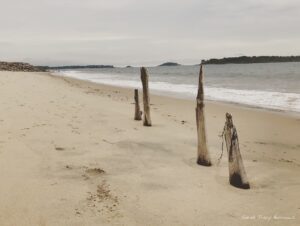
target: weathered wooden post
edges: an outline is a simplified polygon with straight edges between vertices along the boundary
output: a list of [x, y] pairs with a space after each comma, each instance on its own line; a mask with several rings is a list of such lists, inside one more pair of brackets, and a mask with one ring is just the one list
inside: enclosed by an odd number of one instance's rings
[[135, 89], [134, 92], [135, 108], [135, 113], [134, 120], [138, 120], [138, 121], [142, 119], [141, 117], [142, 115], [142, 111], [140, 111], [139, 97], [138, 90], [139, 89]]
[[236, 187], [245, 189], [249, 189], [250, 187], [245, 170], [242, 159], [241, 153], [240, 153], [238, 137], [236, 128], [233, 124], [232, 115], [228, 113], [226, 113], [226, 120], [224, 129], [224, 133], [226, 144], [228, 154], [229, 170], [229, 178], [230, 184]]
[[200, 165], [206, 166], [210, 166], [212, 165], [207, 147], [206, 140], [205, 120], [204, 113], [204, 98], [203, 77], [203, 70], [202, 63], [200, 67], [199, 79], [198, 88], [198, 92], [196, 102], [197, 102], [196, 109], [196, 122], [197, 126], [198, 142], [198, 154], [197, 163]]
[[148, 75], [147, 70], [145, 67], [141, 67], [141, 78], [143, 89], [143, 96], [144, 114], [144, 123], [143, 121], [144, 126], [152, 126], [150, 114], [150, 99], [149, 94], [148, 79]]

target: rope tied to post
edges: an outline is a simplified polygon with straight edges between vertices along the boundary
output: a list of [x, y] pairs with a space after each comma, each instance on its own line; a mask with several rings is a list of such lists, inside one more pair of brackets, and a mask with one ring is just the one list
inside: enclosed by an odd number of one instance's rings
[[219, 165], [223, 156], [224, 144], [225, 136], [226, 122], [222, 132], [219, 136], [222, 140], [221, 150], [221, 154], [219, 158], [218, 159], [217, 165]]
[[[232, 115], [230, 113], [226, 113], [226, 119], [224, 127], [222, 132], [219, 136], [222, 140], [221, 150], [221, 154], [219, 158], [218, 159], [217, 165], [219, 165], [223, 156], [224, 151], [224, 147], [225, 135], [226, 128], [231, 128], [233, 131], [233, 135], [231, 141], [231, 145], [232, 147], [232, 143], [233, 139], [237, 138], [237, 133], [235, 127], [233, 125], [232, 119]], [[231, 146], [230, 149], [231, 151]]]

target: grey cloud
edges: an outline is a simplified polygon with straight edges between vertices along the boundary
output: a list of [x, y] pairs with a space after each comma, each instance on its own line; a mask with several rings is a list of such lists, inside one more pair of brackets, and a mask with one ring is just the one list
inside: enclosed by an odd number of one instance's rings
[[197, 0], [183, 0], [179, 1], [163, 0], [88, 0], [84, 1], [80, 0], [4, 0], [1, 7], [0, 18], [1, 35], [0, 40], [0, 59], [30, 59], [31, 63], [38, 64], [61, 64], [70, 63], [74, 64], [89, 63], [130, 64], [154, 64], [170, 59], [186, 63], [197, 63], [203, 58], [231, 56], [241, 52], [248, 55], [258, 55], [265, 54], [280, 55], [299, 54], [300, 50], [298, 43], [300, 36], [299, 23], [300, 3], [295, 0], [274, 0], [270, 1], [252, 0], [213, 0], [209, 1]]

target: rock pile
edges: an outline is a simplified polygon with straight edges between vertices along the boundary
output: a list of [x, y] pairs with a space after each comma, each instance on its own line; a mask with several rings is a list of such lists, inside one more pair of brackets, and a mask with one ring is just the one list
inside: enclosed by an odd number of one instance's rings
[[32, 72], [37, 72], [44, 71], [41, 68], [37, 67], [34, 66], [27, 63], [17, 62], [1, 62], [0, 60], [0, 71], [15, 71]]

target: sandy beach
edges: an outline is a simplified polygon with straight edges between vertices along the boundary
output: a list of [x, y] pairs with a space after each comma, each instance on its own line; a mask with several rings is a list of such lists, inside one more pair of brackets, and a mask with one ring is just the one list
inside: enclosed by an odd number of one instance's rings
[[[274, 112], [228, 104], [210, 102], [206, 104], [206, 123], [209, 149], [213, 164], [212, 168], [196, 165], [197, 149], [197, 138], [195, 118], [195, 102], [167, 97], [152, 95], [151, 100], [152, 127], [144, 127], [141, 121], [134, 121], [133, 90], [90, 83], [73, 79], [52, 76], [48, 73], [18, 72], [0, 72], [0, 182], [0, 226], [22, 225], [61, 226], [104, 225], [173, 225], [203, 226], [216, 225], [300, 225], [300, 116], [279, 112]], [[227, 150], [218, 165], [218, 159], [221, 154], [221, 133], [224, 125], [226, 112], [231, 112], [238, 131], [240, 146], [251, 190], [243, 190], [230, 186], [228, 178]]]

